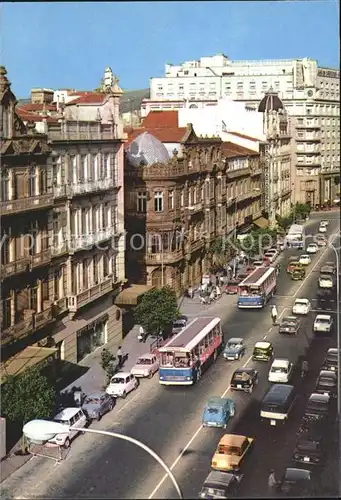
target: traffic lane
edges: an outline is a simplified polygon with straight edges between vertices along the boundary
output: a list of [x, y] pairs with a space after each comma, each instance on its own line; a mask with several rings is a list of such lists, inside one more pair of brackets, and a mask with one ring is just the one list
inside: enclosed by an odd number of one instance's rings
[[[298, 388], [298, 400], [294, 411], [285, 427], [278, 427], [274, 428], [260, 420], [260, 407], [262, 398], [271, 385], [268, 381], [268, 374], [271, 363], [258, 363], [250, 362], [248, 366], [256, 368], [259, 373], [259, 383], [251, 396], [237, 391], [226, 394], [236, 402], [237, 414], [229, 424], [227, 430], [209, 429], [205, 428], [193, 445], [187, 449], [180, 466], [176, 471], [176, 476], [183, 489], [184, 498], [196, 498], [203, 482], [210, 470], [210, 462], [220, 438], [226, 433], [233, 433], [255, 438], [255, 444], [249, 456], [243, 464], [241, 471], [244, 475], [240, 496], [250, 498], [254, 496], [261, 497], [267, 494], [267, 481], [270, 469], [274, 467], [279, 475], [285, 467], [290, 466], [292, 454], [296, 440], [296, 433], [301, 421], [305, 406], [310, 394], [314, 389], [316, 380], [326, 351], [333, 341], [327, 337], [315, 338], [310, 333], [310, 343], [309, 356], [310, 372], [306, 380], [301, 382], [298, 368], [291, 382]], [[278, 352], [280, 347], [281, 357], [293, 358], [293, 353], [303, 352], [306, 346], [304, 337], [292, 338], [282, 335], [275, 342]], [[168, 479], [157, 493], [157, 498], [177, 498]], [[305, 318], [310, 332], [312, 323], [311, 318]]]
[[[267, 339], [273, 343], [275, 350], [275, 357], [286, 357], [293, 362], [297, 361], [299, 356], [304, 353], [309, 346], [313, 338], [312, 331], [312, 326], [314, 318], [314, 314], [310, 314], [306, 317], [300, 317], [301, 327], [301, 331], [298, 337], [294, 339], [287, 336], [278, 334], [278, 327], [274, 327], [268, 332]], [[295, 287], [297, 291], [292, 294], [294, 295], [299, 289], [300, 295], [309, 298], [315, 295], [316, 286], [314, 283], [315, 278], [313, 274], [313, 267], [307, 275], [307, 279], [302, 283]], [[167, 498], [171, 493], [171, 485], [167, 484], [168, 479], [157, 493], [157, 497]], [[327, 251], [320, 254], [319, 260], [322, 262], [329, 257]], [[291, 307], [286, 309], [282, 310], [282, 315], [289, 315], [291, 312]], [[266, 367], [265, 380], [266, 387], [268, 387], [267, 376], [269, 367]], [[195, 494], [193, 489], [188, 493], [189, 497]], [[186, 476], [184, 482], [186, 485], [188, 480]], [[199, 470], [199, 478], [203, 471]], [[206, 454], [207, 450], [203, 449], [203, 453]], [[185, 467], [181, 463], [181, 470]], [[248, 363], [250, 367], [254, 363]], [[179, 474], [178, 469], [175, 473]], [[197, 481], [194, 477], [193, 482]], [[209, 452], [214, 453], [211, 449]], [[315, 261], [314, 266], [317, 266]], [[193, 454], [193, 449], [190, 453]], [[264, 367], [261, 369], [264, 371]], [[190, 467], [191, 470], [193, 464]]]
[[[172, 395], [171, 408], [169, 409], [167, 405], [167, 401], [158, 400], [155, 411], [150, 406], [148, 413], [157, 414], [160, 407], [165, 408], [165, 413], [162, 417], [162, 423], [158, 422], [155, 417], [149, 418], [147, 420], [152, 420], [152, 429], [150, 425], [141, 425], [141, 420], [139, 423], [138, 434], [136, 434], [135, 423], [134, 421], [131, 426], [125, 426], [123, 431], [129, 434], [135, 436], [148, 444], [165, 458], [163, 451], [165, 447], [164, 444], [165, 439], [163, 437], [162, 441], [163, 446], [160, 447], [160, 439], [163, 435], [164, 432], [162, 424], [167, 428], [167, 435], [170, 435], [173, 422], [175, 422], [177, 430], [184, 424], [182, 415], [186, 412], [192, 414], [192, 407], [191, 400], [193, 395], [195, 395], [195, 402], [197, 399], [196, 389], [189, 393], [188, 390], [185, 390], [186, 400], [186, 404], [180, 404], [181, 411], [179, 416], [174, 414], [174, 406], [178, 408], [179, 404], [175, 399], [174, 395]], [[103, 484], [99, 487], [92, 484], [90, 488], [93, 494], [102, 495], [107, 491], [106, 485], [104, 486], [105, 490], [103, 492]], [[123, 484], [123, 493], [120, 485], [120, 481], [116, 479], [114, 491], [116, 491], [118, 496], [124, 496], [124, 487], [126, 490], [126, 484]], [[206, 375], [200, 385], [205, 390], [206, 385], [211, 386], [211, 381]], [[237, 320], [241, 317], [243, 321], [238, 321], [239, 323], [243, 323], [249, 327], [248, 322], [244, 320], [246, 317], [243, 312], [239, 312]], [[155, 446], [151, 441], [150, 437], [153, 432], [153, 428], [156, 429], [162, 428], [161, 436], [158, 432], [154, 432], [154, 434]], [[123, 456], [124, 450], [120, 453], [119, 448], [117, 451], [113, 450], [113, 444], [110, 447], [110, 452], [117, 456]], [[254, 313], [257, 316], [258, 324], [261, 317], [268, 314], [263, 311]], [[141, 470], [141, 462], [138, 458], [139, 463], [137, 469], [134, 464], [131, 464], [131, 470]], [[166, 453], [168, 455], [173, 447], [167, 443], [167, 448]], [[211, 373], [214, 380], [217, 376], [212, 370]], [[168, 422], [167, 416], [171, 415], [172, 422]], [[202, 406], [206, 398], [200, 398]], [[135, 473], [136, 483], [139, 483], [137, 475]], [[171, 442], [175, 444], [176, 440], [172, 437]], [[79, 491], [79, 484], [76, 485], [76, 490]], [[184, 391], [180, 389], [179, 392], [180, 396]], [[85, 490], [88, 491], [88, 486], [86, 482]], [[192, 430], [190, 425], [188, 425], [189, 432]], [[141, 418], [142, 422], [145, 422], [146, 418]], [[90, 476], [87, 474], [83, 474], [86, 478]], [[120, 478], [125, 475], [119, 474]], [[127, 493], [128, 497], [133, 496]], [[90, 482], [94, 482], [90, 477]], [[239, 332], [243, 330], [240, 327]], [[269, 319], [268, 315], [266, 323]], [[206, 383], [202, 383], [204, 382], [206, 377]], [[117, 444], [115, 444], [115, 448], [117, 448]], [[117, 463], [115, 468], [117, 471]], [[69, 491], [73, 492], [73, 488]], [[244, 337], [243, 333], [240, 334]], [[172, 390], [175, 388], [169, 388]], [[290, 284], [292, 287], [292, 282]], [[178, 431], [176, 433], [178, 436]]]

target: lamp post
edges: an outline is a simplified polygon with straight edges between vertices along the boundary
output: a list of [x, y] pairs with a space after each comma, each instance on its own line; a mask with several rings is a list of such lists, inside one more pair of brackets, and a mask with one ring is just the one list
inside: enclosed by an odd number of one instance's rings
[[338, 432], [338, 458], [339, 462], [338, 481], [338, 489], [339, 497], [341, 497], [341, 369], [340, 371], [341, 363], [341, 357], [340, 350], [341, 346], [340, 331], [340, 262], [338, 250], [333, 244], [333, 242], [337, 237], [336, 235], [330, 243], [330, 245], [333, 250], [335, 254], [336, 260], [336, 270], [337, 274], [336, 285], [336, 296], [337, 304], [336, 311], [337, 319], [336, 317], [337, 340], [337, 369], [338, 373], [337, 382], [337, 410]]
[[142, 449], [152, 456], [162, 467], [173, 484], [176, 491], [180, 499], [183, 499], [182, 492], [172, 472], [159, 455], [143, 443], [136, 439], [126, 435], [110, 431], [98, 430], [85, 428], [69, 427], [63, 424], [57, 422], [40, 420], [33, 420], [24, 425], [23, 430], [23, 434], [29, 441], [41, 444], [45, 443], [56, 436], [58, 434], [64, 434], [73, 431], [102, 435], [112, 437], [130, 442]]

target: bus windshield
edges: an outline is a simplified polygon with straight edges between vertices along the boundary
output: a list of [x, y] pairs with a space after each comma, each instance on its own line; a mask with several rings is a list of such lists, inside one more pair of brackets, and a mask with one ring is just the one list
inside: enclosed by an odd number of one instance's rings
[[253, 285], [244, 285], [240, 287], [240, 295], [257, 295], [257, 296], [261, 294], [259, 286]]
[[172, 352], [165, 352], [161, 353], [160, 358], [160, 367], [168, 367], [181, 368], [188, 367], [192, 366], [192, 359], [190, 353], [174, 351]]

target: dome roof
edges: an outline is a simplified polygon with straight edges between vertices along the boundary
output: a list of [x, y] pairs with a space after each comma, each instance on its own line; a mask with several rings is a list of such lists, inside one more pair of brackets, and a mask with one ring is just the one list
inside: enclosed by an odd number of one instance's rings
[[142, 162], [145, 165], [150, 165], [159, 162], [164, 163], [169, 161], [170, 157], [165, 145], [152, 135], [147, 132], [144, 132], [135, 138], [130, 145], [127, 151], [127, 156], [130, 163], [135, 166], [140, 166]]
[[266, 92], [264, 96], [259, 105], [258, 110], [259, 112], [263, 112], [284, 110], [284, 106], [281, 100], [278, 96], [278, 95], [279, 94], [271, 89], [267, 92]]

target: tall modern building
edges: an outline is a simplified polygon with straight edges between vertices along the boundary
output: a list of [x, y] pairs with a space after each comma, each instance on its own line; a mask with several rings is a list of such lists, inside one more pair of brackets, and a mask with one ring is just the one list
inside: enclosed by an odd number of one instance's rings
[[295, 167], [294, 183], [295, 189], [295, 201], [309, 201], [313, 204], [328, 202], [334, 200], [338, 188], [340, 155], [339, 84], [340, 71], [333, 69], [319, 67], [317, 61], [309, 58], [276, 60], [242, 61], [231, 61], [224, 53], [208, 57], [202, 57], [198, 60], [185, 62], [179, 65], [165, 64], [165, 76], [150, 79], [150, 99], [143, 102], [142, 107], [152, 110], [163, 109], [179, 109], [188, 106], [193, 108], [214, 105], [221, 99], [225, 98], [246, 103], [248, 107], [257, 108], [265, 93], [271, 90], [277, 92], [288, 114], [295, 122], [294, 134], [296, 145], [293, 158]]

